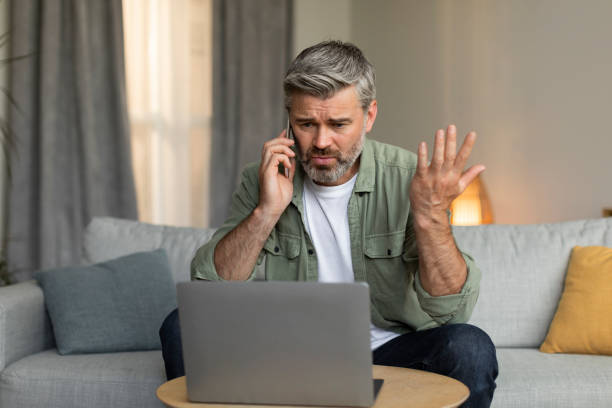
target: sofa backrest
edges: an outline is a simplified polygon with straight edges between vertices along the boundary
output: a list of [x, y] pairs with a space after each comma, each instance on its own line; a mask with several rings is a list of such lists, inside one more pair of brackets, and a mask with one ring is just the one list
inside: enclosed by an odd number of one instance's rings
[[[612, 218], [597, 219], [550, 224], [526, 225], [489, 225], [474, 227], [453, 227], [458, 247], [473, 256], [482, 272], [480, 294], [470, 322], [486, 331], [498, 347], [538, 347], [544, 339], [561, 295], [571, 249], [575, 246], [601, 245], [612, 247]], [[153, 225], [135, 221], [104, 217], [93, 218], [86, 230], [84, 239], [83, 258], [84, 263], [97, 263], [135, 252], [163, 248], [167, 251], [175, 282], [190, 280], [190, 262], [198, 248], [210, 239], [215, 229], [204, 229]]]
[[480, 294], [470, 322], [486, 331], [498, 347], [538, 347], [543, 342], [557, 307], [564, 285], [564, 280], [571, 251], [575, 245], [586, 246], [595, 245], [612, 247], [612, 218], [597, 219], [549, 224], [525, 225], [490, 225], [474, 227], [454, 227], [454, 236], [459, 248], [473, 256], [482, 272]]
[[190, 264], [198, 248], [210, 239], [215, 230], [197, 228], [154, 225], [136, 221], [105, 217], [95, 217], [86, 228], [84, 235], [82, 261], [87, 264], [102, 262], [135, 252], [150, 251], [161, 247], [166, 250], [175, 282], [190, 281]]

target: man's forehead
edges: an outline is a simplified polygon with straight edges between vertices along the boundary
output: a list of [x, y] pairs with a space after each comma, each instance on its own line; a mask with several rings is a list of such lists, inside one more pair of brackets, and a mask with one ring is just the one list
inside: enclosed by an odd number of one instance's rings
[[341, 113], [361, 108], [360, 102], [354, 86], [350, 86], [339, 90], [329, 97], [323, 98], [303, 93], [297, 93], [292, 95], [291, 111], [292, 115], [299, 116], [308, 115], [313, 112], [325, 110], [330, 113]]

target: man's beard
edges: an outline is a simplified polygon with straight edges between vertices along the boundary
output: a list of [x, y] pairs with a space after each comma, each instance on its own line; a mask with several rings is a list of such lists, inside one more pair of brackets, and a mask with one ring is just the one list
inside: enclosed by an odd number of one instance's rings
[[[345, 153], [327, 148], [325, 149], [319, 149], [315, 147], [311, 147], [305, 152], [302, 151], [298, 143], [296, 143], [297, 154], [300, 159], [303, 169], [310, 179], [317, 183], [324, 184], [329, 184], [337, 182], [354, 164], [361, 154], [365, 140], [366, 130], [364, 125], [360, 139]], [[319, 156], [332, 157], [336, 158], [336, 163], [332, 166], [315, 166], [310, 163], [313, 155]]]

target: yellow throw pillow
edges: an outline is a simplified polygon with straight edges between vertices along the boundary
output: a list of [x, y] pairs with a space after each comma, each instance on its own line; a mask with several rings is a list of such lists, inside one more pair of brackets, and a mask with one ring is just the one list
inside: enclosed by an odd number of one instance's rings
[[539, 350], [548, 353], [568, 353], [612, 355], [612, 248], [597, 246], [581, 247], [576, 245], [572, 252], [566, 277], [564, 290], [554, 317], [545, 340]]

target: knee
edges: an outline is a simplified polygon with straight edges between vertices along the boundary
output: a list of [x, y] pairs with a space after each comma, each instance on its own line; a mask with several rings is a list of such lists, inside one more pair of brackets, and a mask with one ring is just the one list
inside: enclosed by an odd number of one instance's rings
[[162, 339], [170, 337], [175, 337], [180, 331], [179, 318], [178, 313], [178, 309], [174, 309], [164, 320], [159, 330], [159, 334]]
[[446, 352], [451, 353], [455, 361], [463, 362], [467, 365], [479, 370], [487, 371], [496, 377], [498, 369], [497, 366], [496, 349], [490, 337], [481, 329], [475, 326], [467, 324], [454, 324], [447, 326], [446, 348]]
[[489, 406], [496, 386], [495, 382], [498, 374], [498, 366], [495, 347], [489, 336], [480, 328], [467, 324], [454, 324], [446, 327], [445, 348], [442, 352], [447, 364], [448, 375], [461, 381], [470, 389], [471, 395], [465, 406]]

